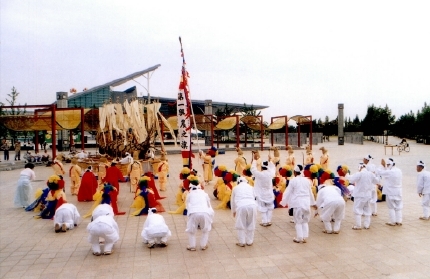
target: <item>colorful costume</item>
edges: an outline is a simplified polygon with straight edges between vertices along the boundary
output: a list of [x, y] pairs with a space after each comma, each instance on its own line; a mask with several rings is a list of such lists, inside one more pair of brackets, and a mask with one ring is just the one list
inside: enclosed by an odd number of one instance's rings
[[94, 202], [92, 207], [89, 211], [88, 213], [83, 216], [85, 218], [90, 217], [95, 209], [99, 204], [107, 203], [111, 205], [112, 208], [115, 215], [123, 215], [126, 213], [124, 212], [120, 212], [118, 211], [117, 200], [117, 195], [118, 195], [116, 187], [115, 187], [108, 183], [105, 183], [103, 188], [95, 193], [93, 197]]
[[55, 211], [54, 220], [54, 229], [56, 233], [61, 232], [65, 232], [74, 228], [78, 224], [80, 219], [80, 215], [75, 205], [74, 205], [70, 203], [64, 203]]
[[118, 195], [119, 193], [119, 181], [124, 182], [126, 181], [122, 173], [119, 168], [116, 167], [116, 163], [114, 162], [112, 162], [111, 166], [107, 168], [106, 172], [106, 176], [103, 178], [103, 182], [106, 183], [108, 183], [115, 187], [117, 190]]
[[102, 156], [99, 161], [98, 170], [98, 175], [97, 173], [98, 179], [98, 184], [101, 186], [103, 186], [103, 180], [106, 176], [106, 171], [110, 166], [106, 157]]
[[17, 207], [26, 207], [30, 205], [30, 196], [32, 191], [31, 180], [35, 180], [36, 176], [33, 170], [34, 166], [32, 163], [28, 163], [25, 165], [25, 169], [20, 172], [20, 178], [19, 178], [17, 187], [14, 201], [14, 205]]
[[136, 216], [144, 215], [148, 214], [149, 208], [156, 208], [158, 212], [163, 212], [165, 211], [162, 205], [155, 199], [153, 191], [149, 188], [149, 182], [151, 178], [147, 176], [143, 176], [139, 181], [139, 189], [131, 207], [132, 208], [136, 208], [137, 210], [130, 214]]
[[92, 170], [91, 166], [90, 165], [82, 176], [81, 185], [78, 192], [77, 198], [79, 202], [88, 201], [93, 201], [93, 197], [96, 192], [98, 187], [98, 183], [96, 178]]
[[273, 179], [275, 200], [275, 208], [285, 208], [280, 203], [282, 199], [283, 194], [288, 186], [290, 180], [292, 176], [293, 172], [290, 166], [286, 165], [284, 165], [281, 169], [280, 167], [278, 173], [280, 174]]
[[76, 195], [78, 194], [81, 183], [81, 177], [80, 177], [82, 170], [78, 165], [78, 159], [76, 158], [72, 158], [71, 162], [71, 166], [69, 170], [69, 175], [71, 178], [71, 193], [72, 195]]
[[62, 177], [57, 175], [51, 175], [48, 179], [47, 183], [49, 190], [48, 194], [45, 200], [46, 202], [44, 209], [40, 213], [40, 214], [34, 217], [37, 219], [41, 218], [44, 219], [51, 219], [54, 217], [56, 209], [60, 207], [63, 203], [67, 202], [65, 193], [63, 192], [64, 186], [64, 181]]

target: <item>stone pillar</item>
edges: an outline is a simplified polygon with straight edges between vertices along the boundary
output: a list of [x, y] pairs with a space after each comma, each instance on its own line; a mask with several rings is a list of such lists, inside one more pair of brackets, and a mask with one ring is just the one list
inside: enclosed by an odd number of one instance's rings
[[[212, 100], [205, 100], [205, 107], [204, 111], [205, 115], [213, 115]], [[208, 131], [204, 131], [205, 139], [205, 146], [210, 146], [211, 144], [211, 132], [210, 130]], [[210, 121], [210, 119], [207, 120]]]
[[344, 145], [344, 114], [343, 112], [344, 108], [344, 104], [338, 104], [338, 145]]
[[[57, 137], [58, 145], [58, 151], [64, 151], [68, 146], [68, 131], [66, 130], [60, 130], [62, 131], [58, 131], [58, 139]], [[66, 92], [56, 92], [56, 100], [57, 108], [68, 108], [68, 93]], [[67, 144], [65, 144], [65, 141], [67, 141]], [[53, 142], [52, 144], [57, 144]]]

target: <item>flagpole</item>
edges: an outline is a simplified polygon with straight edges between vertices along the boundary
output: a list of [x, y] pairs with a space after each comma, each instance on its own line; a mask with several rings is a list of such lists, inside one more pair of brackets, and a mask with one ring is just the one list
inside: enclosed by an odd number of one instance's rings
[[[191, 110], [191, 114], [193, 119], [194, 129], [196, 130], [197, 136], [197, 143], [198, 149], [200, 152], [200, 146], [198, 138], [198, 134], [197, 132], [198, 130], [196, 125], [195, 116], [193, 110], [191, 98], [191, 96], [190, 95], [189, 101]], [[181, 48], [181, 54], [183, 61], [182, 73], [185, 78], [186, 73], [185, 68], [185, 59], [182, 44], [181, 38], [179, 35], [179, 40]], [[191, 144], [190, 146], [190, 155], [191, 157], [192, 149]], [[188, 89], [190, 89], [188, 82], [187, 83]], [[188, 90], [188, 95], [191, 91], [192, 90]], [[200, 156], [198, 159], [200, 164]], [[190, 156], [190, 160], [191, 162], [191, 158]]]

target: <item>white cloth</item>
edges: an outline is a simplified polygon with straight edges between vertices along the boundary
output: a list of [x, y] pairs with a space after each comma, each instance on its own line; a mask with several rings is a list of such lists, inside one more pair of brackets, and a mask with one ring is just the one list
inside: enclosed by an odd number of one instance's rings
[[89, 233], [88, 241], [92, 244], [92, 248], [93, 252], [100, 252], [100, 247], [99, 238], [101, 237], [105, 240], [104, 247], [105, 251], [111, 251], [113, 246], [119, 239], [119, 229], [117, 224], [113, 217], [108, 215], [100, 216], [87, 225], [87, 230]]
[[[236, 219], [235, 228], [238, 230], [255, 230], [257, 214], [257, 207], [253, 187], [246, 182], [242, 182], [233, 188], [231, 199], [231, 209], [232, 213], [236, 213]], [[253, 234], [246, 234], [239, 232], [238, 234], [240, 243], [244, 244], [245, 242], [249, 244], [253, 242]], [[241, 238], [245, 237], [245, 239]]]
[[201, 213], [207, 213], [211, 216], [213, 216], [214, 212], [212, 208], [208, 194], [201, 189], [198, 189], [194, 190], [190, 190], [189, 193], [186, 198], [186, 202], [187, 214], [189, 215], [196, 212]]
[[307, 178], [302, 176], [298, 176], [290, 180], [289, 184], [285, 191], [284, 191], [282, 199], [280, 203], [283, 207], [284, 206], [288, 205], [289, 208], [294, 208], [294, 213], [296, 210], [296, 208], [306, 209], [309, 210], [311, 205], [315, 205], [315, 200], [311, 188], [312, 182]]
[[77, 159], [83, 160], [81, 159], [86, 159], [88, 156], [88, 154], [83, 151], [81, 151], [75, 155], [79, 158]]
[[66, 224], [67, 228], [69, 229], [73, 229], [75, 225], [79, 223], [80, 219], [80, 215], [75, 205], [74, 205], [70, 203], [64, 203], [58, 208], [57, 209], [54, 216], [54, 224]]
[[20, 178], [19, 178], [15, 196], [14, 201], [14, 205], [17, 207], [26, 207], [31, 204], [30, 200], [31, 198], [30, 196], [32, 191], [31, 180], [35, 180], [36, 176], [33, 170], [29, 168], [26, 168], [20, 172]]
[[119, 163], [123, 164], [127, 164], [131, 163], [130, 164], [134, 162], [133, 157], [132, 159], [131, 155], [127, 155], [126, 157], [122, 158], [119, 162]]
[[114, 217], [114, 214], [112, 206], [108, 204], [100, 204], [93, 210], [92, 215], [92, 220], [96, 220], [98, 217], [108, 215], [112, 217]]
[[168, 239], [171, 235], [171, 232], [166, 224], [164, 219], [162, 215], [153, 213], [152, 211], [149, 211], [148, 215], [143, 226], [141, 235], [144, 242], [153, 243], [158, 243], [162, 242], [166, 243]]
[[254, 185], [254, 192], [257, 200], [258, 210], [261, 212], [266, 212], [274, 209], [274, 199], [275, 197], [273, 191], [272, 180], [275, 175], [276, 169], [275, 171], [275, 166], [272, 162], [268, 162], [267, 170], [258, 171], [257, 166], [257, 161], [254, 160], [251, 165], [251, 169], [250, 170], [252, 174], [255, 178]]
[[365, 167], [358, 172], [353, 175], [348, 174], [346, 175], [346, 179], [348, 179], [350, 183], [354, 183], [355, 187], [352, 195], [354, 199], [358, 197], [365, 198], [369, 198], [369, 201], [372, 197], [372, 191], [375, 190], [375, 184], [380, 182], [379, 181], [379, 180], [372, 172], [368, 171]]
[[318, 191], [316, 203], [321, 220], [326, 221], [331, 221], [332, 218], [336, 220], [340, 220], [344, 218], [345, 212], [345, 201], [342, 196], [341, 192], [339, 188], [335, 186], [325, 186]]
[[417, 193], [420, 194], [430, 194], [430, 172], [423, 169], [422, 171], [418, 173], [417, 180]]
[[245, 182], [242, 182], [233, 188], [233, 189], [230, 201], [231, 203], [231, 209], [232, 213], [236, 213], [237, 209], [244, 206], [252, 205], [256, 206], [255, 195], [254, 190], [252, 186]]
[[377, 175], [380, 175], [383, 179], [384, 177], [383, 189], [383, 193], [387, 196], [396, 196], [401, 198], [402, 196], [402, 174], [401, 170], [394, 166], [391, 168], [381, 169], [377, 170]]

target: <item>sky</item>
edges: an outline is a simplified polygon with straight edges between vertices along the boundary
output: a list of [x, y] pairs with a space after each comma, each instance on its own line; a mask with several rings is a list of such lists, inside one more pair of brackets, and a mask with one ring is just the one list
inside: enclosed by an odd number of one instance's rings
[[[329, 117], [332, 121], [337, 115], [339, 102], [344, 104], [344, 117], [364, 119], [368, 105], [389, 107], [397, 118], [411, 111], [415, 113], [430, 102], [430, 4], [426, 1], [164, 1], [95, 1], [43, 0], [39, 1], [1, 0], [0, 5], [0, 101], [7, 104], [7, 96], [14, 86], [20, 94], [17, 101], [20, 105], [47, 104], [54, 102], [56, 92], [75, 89], [79, 92], [158, 64], [162, 65], [150, 76], [149, 91], [151, 96], [176, 98], [182, 63], [178, 36], [182, 37], [192, 99], [264, 105], [270, 107], [262, 111], [264, 121], [270, 122], [270, 117], [286, 115], [312, 115], [314, 119]], [[122, 91], [136, 84], [139, 95], [148, 95], [147, 80], [143, 77], [114, 89]]]

